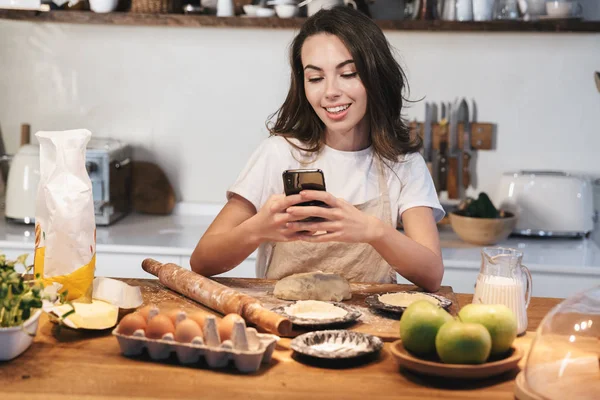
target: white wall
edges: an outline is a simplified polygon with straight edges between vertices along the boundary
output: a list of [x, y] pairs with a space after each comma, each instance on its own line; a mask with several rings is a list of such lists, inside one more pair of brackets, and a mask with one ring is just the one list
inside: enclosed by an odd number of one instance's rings
[[[94, 135], [118, 137], [136, 146], [136, 158], [155, 160], [165, 169], [182, 201], [223, 203], [225, 189], [235, 178], [255, 146], [267, 135], [264, 122], [285, 98], [288, 82], [287, 47], [293, 38], [294, 30], [202, 28], [129, 27], [46, 24], [0, 20], [0, 124], [8, 152], [17, 151], [20, 123], [29, 122], [34, 130], [60, 130], [81, 127], [89, 128]], [[600, 70], [600, 34], [431, 33], [387, 31], [386, 35], [399, 52], [408, 73], [412, 99], [449, 100], [461, 95], [478, 100], [479, 120], [498, 123], [497, 150], [480, 153], [477, 159], [477, 190], [492, 191], [501, 171], [519, 168], [547, 168], [585, 171], [600, 175], [600, 98], [593, 81], [593, 70]], [[424, 104], [420, 102], [405, 111], [408, 117], [422, 119]]]

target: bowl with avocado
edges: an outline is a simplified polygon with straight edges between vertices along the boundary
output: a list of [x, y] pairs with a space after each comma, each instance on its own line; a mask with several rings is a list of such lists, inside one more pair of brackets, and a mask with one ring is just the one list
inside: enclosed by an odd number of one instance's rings
[[449, 213], [450, 224], [455, 233], [464, 241], [473, 244], [485, 246], [495, 244], [504, 240], [509, 236], [516, 226], [517, 218], [513, 213], [497, 209], [486, 194], [482, 192], [477, 199], [472, 198], [468, 198], [461, 204], [457, 210]]

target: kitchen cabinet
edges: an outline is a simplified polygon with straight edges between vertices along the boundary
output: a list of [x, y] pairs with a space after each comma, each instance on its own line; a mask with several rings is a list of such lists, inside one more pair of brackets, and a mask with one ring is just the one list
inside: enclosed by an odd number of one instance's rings
[[[124, 278], [151, 278], [149, 274], [142, 270], [141, 263], [146, 258], [153, 258], [163, 263], [171, 262], [188, 269], [190, 257], [197, 242], [214, 217], [191, 215], [152, 216], [133, 214], [110, 226], [98, 229], [96, 275]], [[600, 249], [593, 239], [520, 238], [511, 237], [498, 245], [522, 250], [524, 254], [523, 264], [530, 269], [533, 280], [533, 296], [565, 298], [596, 285], [600, 285]], [[449, 227], [440, 227], [440, 237], [445, 268], [442, 284], [453, 287], [455, 292], [472, 294], [481, 262], [480, 247], [468, 244], [459, 240]], [[29, 254], [28, 262], [32, 264], [34, 246], [33, 227], [13, 224], [0, 219], [0, 249], [10, 260], [24, 253]], [[255, 278], [256, 251], [234, 269], [219, 276], [226, 277]], [[398, 284], [409, 282], [398, 275]]]

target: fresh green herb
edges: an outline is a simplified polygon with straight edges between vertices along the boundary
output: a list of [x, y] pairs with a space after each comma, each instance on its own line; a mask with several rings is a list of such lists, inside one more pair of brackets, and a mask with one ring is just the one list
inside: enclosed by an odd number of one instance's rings
[[[26, 266], [27, 254], [22, 255], [13, 261], [7, 261], [5, 255], [0, 254], [0, 327], [13, 327], [20, 326], [32, 316], [38, 309], [42, 308], [42, 303], [44, 299], [49, 299], [49, 295], [44, 294], [44, 284], [38, 273], [34, 278], [30, 279], [30, 272], [34, 265]], [[70, 304], [73, 309], [75, 308], [70, 303], [65, 301], [67, 295], [66, 291], [59, 295], [59, 302]], [[15, 270], [15, 265], [23, 265], [25, 268], [25, 272], [21, 274]]]
[[32, 266], [28, 267], [26, 265], [27, 254], [19, 256], [15, 261], [7, 261], [5, 255], [0, 255], [0, 327], [12, 327], [22, 325], [24, 321], [30, 318], [34, 311], [42, 307], [42, 298], [43, 284], [40, 279], [26, 280], [24, 274], [18, 273], [15, 269], [15, 265], [20, 264], [25, 266], [25, 274], [31, 270]]

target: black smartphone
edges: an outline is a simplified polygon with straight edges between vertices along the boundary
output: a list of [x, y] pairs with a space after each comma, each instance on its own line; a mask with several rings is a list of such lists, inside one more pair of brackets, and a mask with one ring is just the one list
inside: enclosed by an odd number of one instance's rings
[[[294, 170], [285, 170], [282, 175], [283, 176], [284, 190], [286, 195], [291, 195], [298, 194], [303, 190], [319, 190], [324, 191], [326, 190], [324, 176], [322, 170], [318, 169], [298, 169]], [[321, 201], [316, 200], [312, 201], [309, 201], [297, 204], [299, 206], [321, 206], [327, 207], [327, 204]]]

